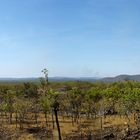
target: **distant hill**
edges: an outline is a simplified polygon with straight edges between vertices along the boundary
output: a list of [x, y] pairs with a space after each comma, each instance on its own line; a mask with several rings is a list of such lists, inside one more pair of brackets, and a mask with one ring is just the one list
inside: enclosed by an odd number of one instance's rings
[[101, 81], [106, 82], [113, 82], [122, 81], [131, 80], [140, 82], [140, 75], [118, 75], [120, 76], [112, 77], [107, 77], [100, 79]]
[[[49, 81], [55, 82], [56, 80], [56, 82], [71, 81], [85, 81], [94, 82], [98, 81], [107, 82], [114, 82], [121, 81], [132, 80], [140, 82], [140, 75], [119, 75], [115, 77], [107, 77], [103, 78], [93, 77], [49, 77]], [[39, 78], [0, 78], [0, 82], [2, 83], [3, 81], [4, 83], [8, 82], [12, 83], [10, 82], [38, 82], [39, 80]]]
[[99, 80], [99, 78], [95, 77], [51, 77], [50, 76], [49, 81], [89, 81], [93, 82]]
[[13, 82], [15, 83], [18, 82], [36, 82], [40, 79], [38, 78], [0, 78], [0, 82], [3, 83], [8, 83], [6, 82], [10, 83], [14, 83]]
[[[49, 77], [49, 81], [53, 82], [57, 82], [70, 81], [92, 81], [92, 82], [97, 80], [98, 79], [100, 78], [92, 77]], [[0, 82], [3, 83], [4, 81], [4, 83], [8, 82], [12, 83], [15, 82], [13, 83], [18, 82], [38, 82], [40, 78], [0, 78]]]

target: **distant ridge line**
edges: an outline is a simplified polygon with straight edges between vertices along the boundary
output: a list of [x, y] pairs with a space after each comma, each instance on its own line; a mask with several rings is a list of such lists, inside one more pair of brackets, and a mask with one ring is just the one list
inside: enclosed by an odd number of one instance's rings
[[[122, 74], [124, 75], [120, 75], [113, 77], [106, 77], [102, 78], [96, 77], [49, 77], [49, 81], [59, 81], [57, 82], [61, 81], [59, 82], [64, 81], [85, 81], [94, 82], [98, 81], [107, 82], [112, 82], [123, 81], [132, 80], [140, 82], [140, 74], [136, 75], [132, 75]], [[0, 78], [0, 82], [33, 82], [37, 81], [35, 82], [39, 81], [39, 78], [41, 77], [34, 77], [32, 78]]]

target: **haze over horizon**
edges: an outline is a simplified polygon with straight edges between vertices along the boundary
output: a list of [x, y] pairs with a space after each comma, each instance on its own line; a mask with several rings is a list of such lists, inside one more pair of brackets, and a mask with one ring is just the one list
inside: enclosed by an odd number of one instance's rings
[[49, 76], [54, 77], [54, 76], [73, 77], [101, 77], [116, 76], [122, 74], [127, 74], [131, 75], [136, 74], [140, 74], [140, 62], [139, 64], [140, 56], [139, 54], [140, 50], [140, 17], [139, 19], [140, 11], [140, 0], [72, 0], [68, 1], [64, 0], [26, 0], [22, 1], [16, 0], [6, 0], [4, 1], [0, 1], [0, 62], [1, 66], [0, 73], [0, 77], [18, 77], [38, 77], [42, 76], [41, 71], [44, 68], [48, 68], [49, 72]]

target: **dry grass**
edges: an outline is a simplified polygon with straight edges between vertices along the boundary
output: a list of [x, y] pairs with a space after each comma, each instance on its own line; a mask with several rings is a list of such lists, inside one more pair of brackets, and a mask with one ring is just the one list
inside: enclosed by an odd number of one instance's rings
[[[67, 118], [63, 119], [62, 117], [59, 117], [60, 125], [61, 129], [62, 137], [64, 137], [69, 134], [78, 130], [78, 126], [81, 124], [83, 124], [87, 126], [86, 129], [89, 129], [95, 131], [100, 129], [101, 127], [101, 118], [91, 119], [82, 118], [79, 124], [74, 124], [74, 126], [72, 125], [71, 118]], [[108, 127], [115, 127], [119, 126], [125, 129], [126, 126], [127, 128], [127, 123], [128, 121], [126, 117], [125, 116], [121, 116], [121, 117], [117, 115], [113, 115], [115, 116], [107, 116], [106, 118], [102, 118], [103, 124], [103, 128]], [[24, 131], [20, 131], [20, 135], [20, 137], [16, 140], [35, 140], [34, 135], [27, 132], [25, 128]], [[38, 122], [39, 122], [38, 126], [41, 127], [45, 127], [45, 119], [43, 114], [41, 114], [40, 113]], [[5, 126], [12, 130], [17, 131], [19, 131], [20, 130], [16, 129], [16, 125], [15, 124], [9, 125], [7, 127], [6, 123]], [[56, 139], [57, 140], [58, 135], [57, 132], [56, 125], [55, 128], [53, 132], [54, 138], [54, 140]], [[130, 121], [131, 127], [136, 127], [134, 121], [133, 116], [130, 116], [131, 123]], [[36, 125], [35, 124], [31, 124], [29, 125], [24, 125], [24, 128], [32, 127], [36, 127]], [[49, 115], [49, 129], [52, 129], [51, 115], [50, 117]]]

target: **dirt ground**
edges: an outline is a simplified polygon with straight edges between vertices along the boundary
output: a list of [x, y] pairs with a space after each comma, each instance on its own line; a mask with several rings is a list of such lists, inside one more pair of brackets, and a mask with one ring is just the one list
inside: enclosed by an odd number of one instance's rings
[[[113, 115], [111, 116], [107, 116], [106, 118], [102, 117], [98, 117], [93, 119], [88, 119], [84, 117], [80, 119], [79, 123], [78, 124], [76, 123], [73, 125], [71, 121], [71, 118], [65, 117], [66, 118], [60, 117], [59, 118], [60, 125], [62, 137], [63, 139], [70, 135], [79, 133], [79, 132], [83, 134], [90, 131], [94, 133], [94, 135], [100, 131], [102, 128], [102, 131], [106, 130], [113, 131], [114, 128], [122, 129], [122, 133], [126, 131], [128, 127], [128, 119], [124, 116]], [[6, 127], [6, 129], [11, 131], [13, 138], [12, 140], [56, 140], [58, 139], [58, 135], [56, 125], [54, 131], [52, 127], [51, 116], [48, 118], [49, 124], [47, 128], [47, 131], [49, 131], [50, 138], [46, 138], [47, 133], [46, 130], [45, 120], [43, 114], [40, 114], [40, 116], [38, 120], [38, 126], [33, 124], [24, 125], [24, 129], [23, 130], [19, 130], [16, 126], [15, 124], [9, 125], [8, 126], [3, 124], [5, 130]], [[130, 116], [130, 125], [131, 129], [136, 129], [136, 125], [135, 125], [133, 116], [134, 115]], [[5, 139], [3, 140], [6, 140], [6, 136]], [[0, 138], [1, 140], [3, 139], [1, 138]]]

